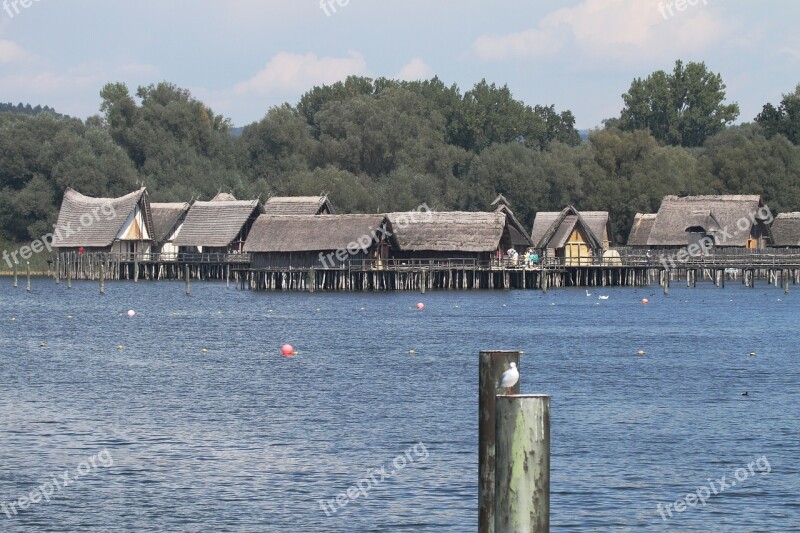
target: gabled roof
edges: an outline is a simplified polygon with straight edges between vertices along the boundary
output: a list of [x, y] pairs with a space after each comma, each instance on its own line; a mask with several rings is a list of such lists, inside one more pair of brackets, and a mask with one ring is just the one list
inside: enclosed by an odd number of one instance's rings
[[[569, 206], [559, 213], [537, 213], [534, 223], [532, 238], [537, 248], [541, 249], [562, 248], [576, 226], [581, 228], [586, 236], [587, 244], [593, 249], [603, 249], [601, 232], [599, 237], [595, 229], [602, 231], [608, 222], [608, 214], [604, 212], [587, 212], [596, 228], [593, 229], [579, 211], [572, 206]], [[551, 223], [542, 231], [547, 222]], [[537, 235], [541, 236], [536, 240]]]
[[719, 246], [745, 246], [752, 230], [753, 220], [764, 205], [759, 195], [710, 195], [685, 197], [669, 196], [664, 197], [648, 239], [648, 246], [684, 246], [688, 244], [687, 229], [695, 227], [702, 228], [709, 235], [715, 237], [715, 244]]
[[225, 200], [223, 201], [195, 202], [189, 209], [180, 232], [173, 243], [177, 246], [193, 246], [224, 247], [230, 245], [239, 234], [250, 217], [264, 211], [258, 200], [243, 201], [235, 200]]
[[413, 212], [394, 212], [386, 215], [389, 222], [389, 227], [399, 251], [451, 251], [474, 252], [490, 252], [498, 249], [506, 224], [506, 215], [501, 212]]
[[495, 211], [505, 214], [507, 218], [507, 223], [512, 244], [522, 246], [533, 246], [533, 243], [528, 236], [528, 232], [516, 217], [503, 196], [500, 194], [493, 204], [498, 206]]
[[53, 246], [61, 248], [86, 247], [96, 247], [101, 248], [109, 246], [116, 240], [117, 236], [132, 213], [140, 206], [148, 234], [153, 236], [153, 227], [149, 209], [149, 201], [145, 187], [118, 198], [96, 198], [83, 195], [71, 188], [66, 189], [57, 223], [54, 228]]
[[772, 245], [782, 247], [800, 247], [800, 212], [793, 212], [778, 214], [772, 224]]
[[374, 239], [380, 237], [379, 229], [383, 226], [386, 216], [366, 214], [318, 216], [316, 215], [296, 215], [274, 216], [265, 214], [260, 216], [253, 225], [244, 247], [244, 252], [290, 252], [319, 251], [345, 249], [355, 243], [359, 245], [371, 244]]
[[318, 215], [324, 212], [330, 213], [334, 212], [333, 207], [326, 196], [299, 196], [295, 197], [270, 197], [264, 205], [265, 213], [269, 215]]
[[219, 192], [211, 201], [215, 202], [226, 201], [237, 201], [237, 200], [234, 195], [233, 195], [229, 193]]
[[640, 246], [644, 247], [648, 245], [648, 239], [657, 216], [656, 214], [648, 214], [636, 213], [633, 224], [627, 242], [627, 246]]
[[183, 219], [189, 208], [189, 203], [151, 203], [150, 206], [154, 229], [153, 240], [158, 244], [164, 243]]

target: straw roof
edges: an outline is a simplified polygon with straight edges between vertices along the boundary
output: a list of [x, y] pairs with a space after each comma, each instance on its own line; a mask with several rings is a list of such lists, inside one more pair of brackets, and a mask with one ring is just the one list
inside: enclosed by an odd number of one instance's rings
[[156, 243], [160, 244], [166, 241], [183, 219], [189, 208], [189, 203], [151, 203], [150, 206], [154, 230], [153, 239]]
[[233, 194], [220, 192], [210, 201], [218, 202], [219, 201], [237, 201], [237, 200]]
[[233, 200], [222, 200], [224, 201], [195, 202], [190, 208], [187, 214], [181, 231], [174, 241], [175, 246], [193, 246], [224, 247], [230, 245], [241, 231], [248, 220], [255, 212], [262, 212], [263, 208], [258, 200], [245, 201]]
[[657, 216], [656, 214], [647, 214], [637, 213], [635, 216], [633, 225], [630, 232], [627, 243], [628, 246], [647, 246], [649, 237]]
[[265, 213], [269, 215], [318, 215], [324, 212], [330, 213], [334, 212], [333, 207], [326, 196], [299, 196], [295, 197], [270, 197], [264, 205]]
[[353, 243], [364, 244], [366, 238], [371, 243], [379, 233], [379, 229], [384, 225], [385, 215], [364, 215], [360, 214], [319, 216], [315, 215], [292, 215], [276, 216], [264, 214], [260, 216], [254, 224], [245, 243], [244, 252], [294, 252], [317, 251], [345, 249]]
[[393, 234], [396, 245], [400, 251], [451, 251], [474, 252], [490, 252], [498, 249], [507, 221], [506, 215], [501, 212], [421, 212], [412, 211], [386, 214], [389, 222], [389, 230]]
[[752, 230], [753, 220], [760, 208], [764, 206], [759, 195], [709, 195], [685, 197], [669, 196], [664, 197], [648, 239], [648, 246], [684, 246], [688, 244], [688, 228], [701, 227], [710, 236], [714, 236], [716, 246], [745, 246]]
[[533, 246], [533, 243], [528, 236], [528, 232], [516, 217], [510, 208], [508, 203], [501, 194], [492, 205], [497, 205], [496, 211], [506, 215], [507, 223], [509, 232], [509, 236], [513, 245], [526, 246]]
[[[145, 187], [118, 198], [96, 198], [83, 195], [71, 188], [66, 189], [57, 221], [54, 228], [53, 246], [62, 248], [77, 247], [96, 247], [101, 248], [110, 246], [116, 239], [130, 215], [140, 206], [143, 213], [143, 218], [149, 235], [153, 236], [153, 227], [149, 209], [149, 201]], [[110, 220], [107, 213], [113, 213]]]
[[560, 212], [540, 212], [536, 215], [531, 239], [536, 247], [542, 249], [563, 247], [576, 226], [580, 227], [586, 235], [588, 244], [594, 249], [603, 249], [603, 237], [610, 222], [609, 212], [592, 211], [580, 212], [571, 205]]
[[772, 224], [772, 245], [782, 247], [796, 247], [800, 246], [800, 212], [779, 213]]

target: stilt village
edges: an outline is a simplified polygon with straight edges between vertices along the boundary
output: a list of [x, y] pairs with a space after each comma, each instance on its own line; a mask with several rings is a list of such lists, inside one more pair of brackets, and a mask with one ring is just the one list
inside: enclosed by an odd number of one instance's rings
[[484, 212], [436, 212], [424, 204], [409, 212], [366, 214], [338, 214], [329, 197], [272, 197], [267, 200], [240, 200], [225, 192], [208, 201], [188, 203], [151, 203], [145, 187], [119, 198], [92, 198], [67, 188], [51, 240], [55, 255], [50, 268], [54, 280], [186, 280], [223, 280], [242, 289], [309, 291], [374, 291], [456, 289], [537, 289], [603, 286], [646, 286], [657, 282], [668, 293], [670, 281], [683, 280], [690, 286], [706, 278], [721, 287], [733, 280], [752, 287], [759, 278], [786, 289], [800, 281], [800, 213], [773, 214], [759, 195], [665, 196], [657, 213], [637, 213], [626, 244], [613, 242], [608, 211], [580, 211], [571, 205], [558, 212], [537, 212], [532, 229], [522, 226], [502, 193]]

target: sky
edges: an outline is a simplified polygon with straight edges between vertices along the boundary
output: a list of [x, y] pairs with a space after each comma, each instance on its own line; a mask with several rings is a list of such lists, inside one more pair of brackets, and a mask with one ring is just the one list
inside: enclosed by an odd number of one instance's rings
[[515, 97], [531, 105], [555, 105], [557, 110], [572, 110], [578, 129], [598, 128], [604, 119], [620, 115], [623, 95], [633, 80], [659, 70], [671, 71], [676, 60], [705, 62], [709, 70], [720, 74], [727, 87], [727, 101], [740, 104], [740, 122], [752, 121], [766, 102], [776, 103], [800, 83], [800, 3], [795, 0], [554, 0], [548, 1], [400, 0], [0, 0], [0, 101], [52, 106], [59, 112], [83, 118], [99, 113], [101, 87], [108, 82], [125, 82], [131, 90], [165, 80], [180, 86], [240, 127], [261, 119], [272, 106], [293, 103], [312, 86], [332, 83], [352, 75], [414, 79], [439, 78], [466, 91], [482, 79], [509, 87]]

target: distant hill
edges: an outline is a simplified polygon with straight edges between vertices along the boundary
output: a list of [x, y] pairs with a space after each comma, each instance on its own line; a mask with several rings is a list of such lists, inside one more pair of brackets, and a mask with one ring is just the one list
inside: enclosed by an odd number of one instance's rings
[[16, 105], [9, 102], [7, 103], [0, 103], [0, 112], [23, 114], [31, 116], [35, 116], [45, 112], [50, 113], [57, 117], [64, 118], [69, 118], [68, 116], [57, 113], [54, 109], [47, 106], [42, 107], [40, 104], [33, 108], [30, 104], [23, 105], [21, 102]]

